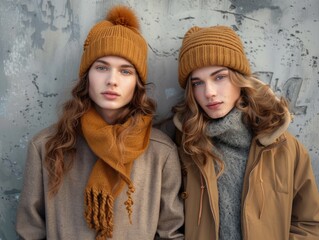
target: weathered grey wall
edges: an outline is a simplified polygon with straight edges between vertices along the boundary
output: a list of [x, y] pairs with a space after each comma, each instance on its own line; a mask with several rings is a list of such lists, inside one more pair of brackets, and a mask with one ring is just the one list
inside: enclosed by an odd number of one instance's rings
[[27, 143], [36, 131], [56, 121], [56, 107], [67, 98], [72, 82], [76, 79], [82, 48], [82, 44], [90, 27], [98, 20], [103, 18], [107, 9], [114, 4], [123, 3], [134, 7], [140, 16], [142, 30], [149, 44], [149, 81], [156, 84], [152, 94], [158, 101], [158, 120], [168, 116], [171, 106], [179, 100], [182, 93], [177, 83], [177, 65], [178, 49], [185, 31], [193, 25], [206, 26], [220, 24], [224, 24], [234, 27], [244, 40], [247, 53], [252, 63], [253, 70], [259, 73], [262, 79], [271, 85], [276, 92], [289, 98], [296, 118], [289, 129], [308, 147], [312, 159], [317, 181], [319, 182], [319, 94], [318, 46], [319, 32], [319, 0], [283, 0], [279, 1], [265, 0], [190, 0], [183, 1], [165, 0], [142, 1], [134, 0], [121, 1], [94, 0], [63, 0], [59, 1], [37, 0], [0, 0], [0, 155], [0, 240], [17, 238], [14, 230], [15, 213], [21, 187]]

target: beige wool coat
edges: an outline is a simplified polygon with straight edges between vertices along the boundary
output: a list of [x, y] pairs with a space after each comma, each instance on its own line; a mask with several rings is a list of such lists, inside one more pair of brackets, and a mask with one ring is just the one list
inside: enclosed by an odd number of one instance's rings
[[[77, 143], [77, 154], [72, 169], [68, 172], [58, 193], [52, 200], [48, 198], [48, 176], [43, 164], [45, 153], [45, 146], [46, 140], [53, 128], [47, 128], [34, 137], [29, 146], [25, 170], [23, 189], [21, 193], [17, 214], [16, 230], [21, 239], [76, 240], [95, 240], [95, 232], [89, 228], [84, 218], [84, 190], [93, 166], [97, 158], [92, 152], [83, 138], [79, 136]], [[180, 165], [176, 146], [169, 138], [157, 129], [152, 129], [148, 148], [134, 163], [131, 174], [131, 178], [136, 191], [132, 194], [133, 202], [132, 224], [130, 224], [127, 212], [124, 203], [127, 199], [125, 188], [117, 198], [114, 207], [114, 226], [113, 239], [119, 240], [138, 239], [148, 240], [155, 239], [183, 239], [183, 235], [177, 230], [182, 226], [184, 221], [182, 200], [177, 196], [181, 185]]]

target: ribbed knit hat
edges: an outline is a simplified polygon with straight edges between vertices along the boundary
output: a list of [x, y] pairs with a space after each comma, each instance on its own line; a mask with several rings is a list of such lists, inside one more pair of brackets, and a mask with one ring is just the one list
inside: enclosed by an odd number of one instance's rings
[[145, 83], [147, 75], [147, 44], [140, 32], [139, 22], [134, 12], [128, 7], [120, 5], [112, 8], [107, 14], [105, 20], [102, 21], [93, 26], [88, 35], [84, 43], [83, 49], [83, 53], [80, 65], [79, 74], [80, 78], [87, 72], [92, 64], [99, 58], [112, 55], [122, 57], [129, 61], [133, 64], [137, 71], [141, 80]]
[[251, 75], [250, 65], [244, 51], [243, 45], [240, 38], [231, 28], [224, 26], [216, 26], [203, 28], [196, 26], [189, 29], [186, 33], [183, 40], [179, 55], [179, 65], [178, 69], [179, 73], [179, 83], [182, 88], [185, 88], [187, 79], [190, 73], [198, 68], [215, 65], [216, 66], [224, 66], [237, 71], [245, 75]]

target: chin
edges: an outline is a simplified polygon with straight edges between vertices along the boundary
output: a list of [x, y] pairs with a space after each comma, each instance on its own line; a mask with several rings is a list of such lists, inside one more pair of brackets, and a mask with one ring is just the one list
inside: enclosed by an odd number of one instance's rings
[[209, 116], [213, 119], [217, 119], [225, 117], [227, 114], [228, 113], [220, 113], [218, 114], [214, 114]]

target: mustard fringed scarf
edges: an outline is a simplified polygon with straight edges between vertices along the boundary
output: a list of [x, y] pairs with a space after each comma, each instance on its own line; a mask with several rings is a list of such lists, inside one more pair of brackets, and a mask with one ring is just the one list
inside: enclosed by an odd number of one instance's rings
[[130, 178], [130, 173], [135, 159], [144, 152], [148, 145], [150, 135], [152, 116], [139, 116], [136, 127], [132, 131], [129, 136], [125, 136], [124, 141], [124, 148], [121, 152], [116, 141], [116, 135], [124, 130], [129, 125], [132, 120], [131, 118], [123, 124], [110, 125], [98, 114], [94, 108], [90, 108], [81, 118], [81, 125], [83, 134], [90, 148], [96, 155], [98, 159], [93, 168], [86, 186], [85, 193], [85, 217], [89, 227], [93, 229], [97, 232], [96, 239], [101, 239], [105, 240], [107, 237], [111, 238], [113, 233], [113, 207], [115, 198], [119, 195], [126, 183], [128, 187], [127, 195], [129, 199], [124, 203], [128, 212], [129, 218], [131, 223], [131, 217], [133, 201], [131, 195], [135, 190]]

